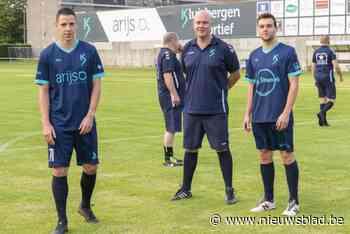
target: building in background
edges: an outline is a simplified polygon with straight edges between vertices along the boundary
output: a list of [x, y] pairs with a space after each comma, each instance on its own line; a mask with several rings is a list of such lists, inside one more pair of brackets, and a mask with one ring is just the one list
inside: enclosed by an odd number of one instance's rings
[[[233, 44], [242, 62], [247, 58], [250, 51], [259, 45], [259, 40], [256, 35], [255, 27], [257, 15], [264, 12], [270, 12], [276, 16], [280, 40], [295, 47], [304, 68], [310, 66], [312, 49], [315, 45], [307, 42], [318, 41], [320, 35], [326, 34], [331, 35], [332, 42], [338, 42], [341, 46], [340, 51], [350, 51], [350, 37], [350, 0], [228, 0], [214, 1], [208, 0], [28, 0], [27, 17], [27, 42], [32, 45], [34, 56], [38, 56], [40, 50], [53, 41], [55, 15], [58, 9], [63, 6], [72, 8], [78, 13], [79, 37], [92, 43], [98, 48], [105, 64], [117, 66], [151, 66], [154, 62], [154, 58], [157, 53], [161, 35], [167, 31], [177, 31], [183, 41], [193, 37], [191, 27], [193, 16], [197, 10], [206, 7], [212, 10], [214, 18], [213, 32]], [[343, 53], [338, 57], [341, 60], [350, 62], [350, 53]], [[135, 30], [135, 22], [139, 23], [139, 31]]]

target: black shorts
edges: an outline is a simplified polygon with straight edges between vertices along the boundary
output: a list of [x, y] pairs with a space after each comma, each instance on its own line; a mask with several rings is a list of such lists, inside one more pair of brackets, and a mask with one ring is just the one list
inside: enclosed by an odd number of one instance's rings
[[329, 99], [336, 99], [336, 89], [335, 82], [331, 82], [330, 80], [323, 80], [321, 81], [316, 81], [316, 83], [315, 84], [318, 90], [318, 94], [319, 98], [325, 98], [325, 97]]
[[182, 128], [182, 107], [174, 107], [176, 108], [171, 108], [167, 110], [163, 110], [163, 112], [165, 123], [165, 127], [167, 132], [175, 133], [176, 132], [181, 132]]
[[294, 151], [293, 136], [293, 123], [294, 122], [290, 121], [287, 128], [279, 132], [276, 128], [276, 123], [252, 123], [253, 134], [255, 138], [256, 148], [260, 150], [269, 150], [273, 151], [277, 150], [281, 151], [292, 152]]
[[229, 148], [228, 118], [227, 114], [202, 115], [198, 114], [192, 114], [184, 113], [184, 132], [183, 145], [185, 149], [190, 150], [195, 150], [201, 148], [203, 138], [206, 133], [208, 140], [211, 147], [212, 148], [218, 151], [229, 150]]
[[55, 145], [48, 145], [48, 161], [49, 167], [69, 167], [73, 149], [75, 149], [76, 155], [77, 165], [90, 164], [94, 165], [99, 163], [98, 157], [97, 138], [97, 134], [96, 125], [94, 125], [92, 129], [89, 133], [84, 135], [80, 135], [78, 130], [74, 131], [66, 131], [55, 128], [56, 137], [55, 140]]

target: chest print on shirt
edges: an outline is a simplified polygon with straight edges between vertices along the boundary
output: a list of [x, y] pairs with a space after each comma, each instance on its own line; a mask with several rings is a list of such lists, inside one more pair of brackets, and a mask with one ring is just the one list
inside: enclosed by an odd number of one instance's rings
[[80, 54], [80, 60], [81, 66], [84, 66], [85, 62], [86, 64], [87, 59], [86, 58], [86, 54], [84, 53], [82, 54]]
[[196, 53], [194, 51], [190, 51], [185, 55], [192, 55]]
[[211, 49], [209, 52], [209, 57], [211, 57], [215, 55], [216, 54], [216, 50], [215, 49]]
[[276, 54], [274, 55], [272, 61], [273, 59], [272, 65], [277, 64], [279, 62], [280, 58], [278, 54]]

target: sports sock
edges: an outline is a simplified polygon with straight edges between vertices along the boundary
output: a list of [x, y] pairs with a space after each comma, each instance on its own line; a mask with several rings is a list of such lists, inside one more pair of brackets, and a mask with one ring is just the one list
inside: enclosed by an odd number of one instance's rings
[[198, 152], [188, 152], [186, 151], [184, 156], [183, 175], [183, 182], [182, 189], [187, 190], [185, 191], [190, 191], [193, 177], [197, 165], [198, 157]]
[[90, 209], [91, 207], [90, 205], [91, 201], [91, 197], [95, 186], [96, 180], [96, 174], [91, 175], [87, 174], [84, 172], [82, 172], [80, 184], [81, 185], [82, 197], [82, 201], [81, 206], [84, 208]]
[[322, 103], [321, 105], [320, 103], [320, 111], [322, 112], [324, 108], [325, 104], [326, 103]]
[[293, 163], [289, 165], [285, 165], [285, 168], [288, 186], [290, 195], [289, 200], [295, 200], [297, 204], [299, 204], [298, 197], [298, 189], [299, 171], [297, 161], [294, 161]]
[[228, 188], [232, 188], [232, 177], [233, 165], [232, 156], [230, 150], [226, 150], [228, 151], [217, 152], [220, 164], [220, 166], [223, 178], [225, 183], [225, 187]]
[[57, 177], [53, 176], [52, 179], [52, 190], [56, 206], [57, 213], [59, 222], [63, 222], [67, 223], [66, 208], [66, 204], [68, 193], [68, 189], [67, 176], [61, 177]]
[[325, 112], [325, 113], [331, 109], [333, 107], [334, 103], [331, 101], [330, 101], [326, 103], [323, 108], [323, 112]]
[[264, 188], [265, 197], [264, 198], [268, 201], [273, 202], [274, 200], [274, 178], [275, 176], [274, 163], [272, 162], [268, 164], [260, 164], [260, 170], [263, 182]]

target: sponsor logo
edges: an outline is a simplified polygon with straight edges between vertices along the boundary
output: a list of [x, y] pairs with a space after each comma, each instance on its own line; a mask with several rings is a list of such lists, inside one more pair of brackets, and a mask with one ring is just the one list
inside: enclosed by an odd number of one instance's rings
[[280, 78], [275, 75], [271, 70], [267, 69], [260, 69], [257, 75], [256, 86], [256, 93], [260, 96], [267, 96], [271, 94], [276, 87], [277, 83], [281, 82], [280, 81]]
[[84, 37], [85, 40], [88, 36], [91, 30], [90, 23], [91, 17], [89, 16], [87, 16], [83, 18], [83, 31], [85, 32]]
[[297, 6], [293, 4], [290, 4], [286, 6], [286, 11], [290, 13], [295, 13], [298, 9], [298, 7]]
[[86, 82], [87, 78], [87, 74], [85, 71], [73, 72], [67, 71], [69, 72], [65, 72], [56, 74], [56, 83], [60, 85], [64, 85], [62, 84], [67, 83], [70, 85], [72, 85]]
[[129, 34], [131, 33], [137, 30], [137, 31], [141, 31], [145, 32], [150, 31], [150, 27], [149, 27], [147, 19], [145, 17], [139, 18], [135, 18], [128, 16], [125, 17], [121, 19], [115, 19], [113, 22], [113, 30], [114, 32], [123, 33], [127, 36], [131, 35]]
[[193, 20], [197, 12], [203, 10], [207, 11], [211, 16], [214, 19], [218, 19], [221, 21], [225, 22], [229, 19], [234, 18], [238, 18], [242, 15], [239, 8], [221, 8], [209, 9], [206, 7], [204, 8], [193, 9], [191, 8], [182, 8], [181, 11], [180, 15], [181, 27], [184, 28]]

